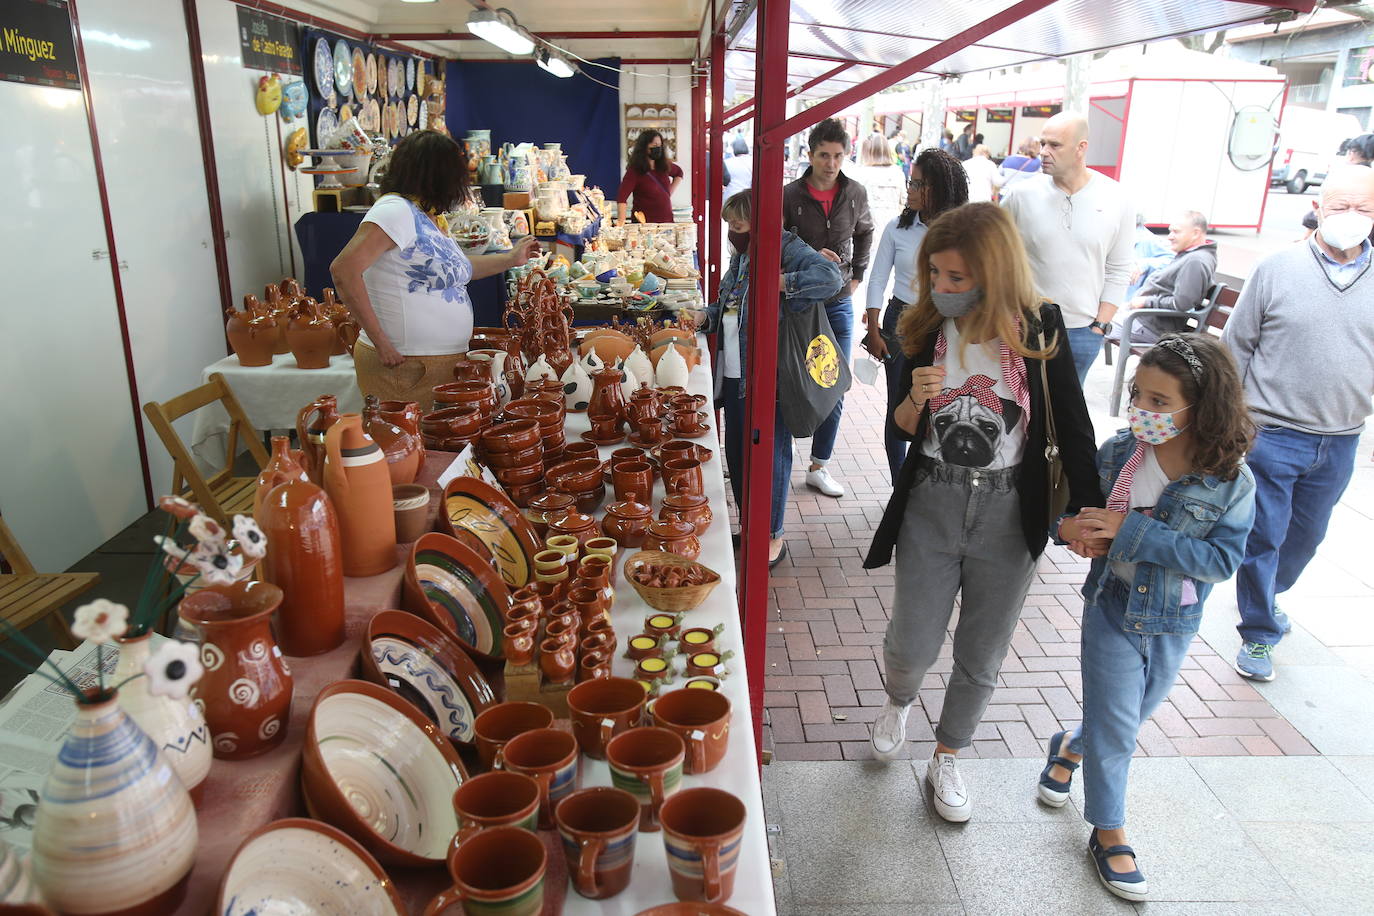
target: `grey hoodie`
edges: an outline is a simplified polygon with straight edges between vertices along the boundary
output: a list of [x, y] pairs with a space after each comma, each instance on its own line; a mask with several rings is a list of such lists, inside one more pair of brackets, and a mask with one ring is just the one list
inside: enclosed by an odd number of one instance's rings
[[[1149, 298], [1147, 308], [1172, 308], [1182, 313], [1197, 307], [1212, 284], [1217, 264], [1217, 244], [1210, 240], [1194, 248], [1177, 254], [1173, 260], [1150, 276], [1137, 295]], [[1181, 313], [1176, 317], [1165, 315], [1141, 315], [1134, 326], [1148, 330], [1155, 339], [1165, 334], [1186, 331], [1187, 322]]]

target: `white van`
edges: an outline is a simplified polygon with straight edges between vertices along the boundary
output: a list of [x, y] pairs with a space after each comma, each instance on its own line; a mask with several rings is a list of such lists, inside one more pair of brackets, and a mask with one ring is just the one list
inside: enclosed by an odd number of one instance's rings
[[1283, 111], [1278, 144], [1271, 171], [1271, 184], [1284, 184], [1290, 193], [1301, 194], [1307, 187], [1321, 184], [1332, 163], [1337, 160], [1337, 149], [1342, 141], [1362, 134], [1364, 130], [1355, 116], [1290, 105], [1286, 105]]

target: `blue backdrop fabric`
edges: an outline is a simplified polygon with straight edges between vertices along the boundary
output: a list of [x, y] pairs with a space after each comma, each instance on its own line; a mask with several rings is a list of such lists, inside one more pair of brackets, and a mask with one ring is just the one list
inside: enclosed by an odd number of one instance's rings
[[[579, 63], [608, 89], [579, 72], [569, 79], [557, 78], [530, 62], [450, 61], [447, 66], [446, 117], [451, 136], [460, 140], [469, 129], [490, 129], [493, 151], [506, 142], [560, 142], [573, 172], [587, 175], [587, 186], [598, 185], [613, 200], [622, 175], [620, 163], [619, 73]], [[596, 61], [607, 66], [619, 67], [620, 59], [613, 58]]]

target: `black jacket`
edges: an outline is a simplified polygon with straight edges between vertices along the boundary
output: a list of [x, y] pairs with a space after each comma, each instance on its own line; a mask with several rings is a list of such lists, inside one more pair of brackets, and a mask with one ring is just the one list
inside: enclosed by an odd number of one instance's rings
[[785, 186], [783, 228], [795, 234], [817, 251], [827, 247], [841, 258], [840, 268], [844, 283], [840, 291], [828, 303], [849, 295], [849, 281], [862, 279], [868, 265], [873, 233], [873, 225], [865, 188], [841, 172], [838, 179], [836, 194], [828, 218], [820, 203], [812, 197], [807, 188], [806, 177], [812, 172], [809, 166], [800, 177]]
[[[1046, 338], [1058, 338], [1059, 348], [1047, 364], [1049, 385], [1060, 451], [1071, 492], [1067, 510], [1071, 515], [1084, 507], [1104, 506], [1096, 465], [1096, 442], [1058, 307], [1047, 303], [1041, 307], [1040, 320]], [[1025, 358], [1030, 398], [1027, 439], [1017, 485], [1022, 513], [1022, 527], [1031, 555], [1039, 558], [1051, 533], [1046, 523], [1048, 513], [1045, 408], [1040, 372], [1041, 360]], [[928, 433], [929, 407], [922, 412], [915, 434], [897, 433], [912, 442], [864, 564], [864, 568], [877, 568], [890, 562], [917, 472], [920, 445]], [[891, 424], [894, 407], [909, 395], [912, 369], [932, 365], [937, 332], [932, 332], [916, 357], [902, 357], [898, 389], [892, 393], [887, 420]], [[1030, 328], [1030, 339], [1034, 340], [1037, 327]]]

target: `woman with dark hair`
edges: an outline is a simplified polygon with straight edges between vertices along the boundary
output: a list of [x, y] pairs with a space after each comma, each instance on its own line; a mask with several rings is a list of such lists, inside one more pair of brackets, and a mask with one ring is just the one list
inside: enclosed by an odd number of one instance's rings
[[467, 161], [460, 145], [449, 136], [425, 129], [408, 136], [395, 147], [381, 185], [382, 194], [330, 268], [336, 288], [362, 329], [354, 350], [355, 368], [361, 393], [388, 399], [419, 401], [425, 410], [432, 406], [432, 386], [449, 380], [457, 357], [466, 350], [473, 326], [473, 311], [465, 284], [524, 263], [538, 250], [533, 237], [518, 243], [510, 253], [468, 256], [440, 227], [440, 215], [458, 206], [469, 194]]
[[[870, 354], [884, 362], [889, 398], [898, 390], [901, 370], [900, 347], [896, 334], [897, 322], [903, 310], [915, 301], [917, 293], [915, 270], [917, 253], [929, 223], [942, 213], [968, 202], [968, 184], [963, 168], [953, 154], [934, 148], [927, 148], [911, 163], [904, 211], [887, 223], [870, 267], [864, 319], [867, 331], [863, 346]], [[884, 440], [892, 482], [896, 480], [907, 451], [907, 442], [889, 421], [884, 430]], [[891, 276], [893, 280], [892, 295], [880, 320], [879, 313]]]
[[624, 225], [627, 215], [627, 205], [633, 193], [632, 212], [641, 213], [647, 223], [673, 223], [671, 196], [683, 177], [683, 170], [668, 158], [662, 134], [656, 130], [645, 130], [638, 135], [628, 160], [628, 166], [617, 193], [618, 223]]

